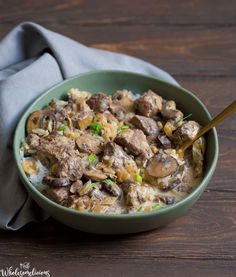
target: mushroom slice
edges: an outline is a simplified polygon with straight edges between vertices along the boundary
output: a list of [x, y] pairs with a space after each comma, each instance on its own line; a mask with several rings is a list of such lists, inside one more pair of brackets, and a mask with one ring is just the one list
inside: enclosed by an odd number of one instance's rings
[[157, 140], [158, 138], [158, 141], [164, 148], [169, 149], [171, 148], [171, 142], [167, 136], [163, 135], [158, 135]]
[[102, 188], [112, 195], [118, 197], [120, 197], [122, 193], [122, 192], [119, 186], [113, 181], [109, 179], [107, 179], [102, 182]]
[[146, 170], [149, 175], [154, 177], [161, 178], [165, 177], [175, 172], [178, 168], [178, 164], [176, 160], [176, 159], [171, 156], [167, 155], [163, 153], [159, 153], [157, 154], [149, 160]]
[[163, 101], [163, 104], [161, 113], [164, 118], [176, 121], [181, 120], [183, 118], [183, 114], [180, 110], [176, 109], [176, 103], [172, 100], [168, 100], [170, 101]]
[[94, 169], [89, 169], [91, 170], [85, 170], [84, 172], [84, 176], [88, 179], [90, 179], [94, 181], [98, 181], [105, 180], [107, 177], [104, 173], [98, 170]]
[[56, 131], [57, 127], [57, 122], [56, 118], [54, 114], [44, 114], [40, 116], [39, 125], [42, 130], [43, 129], [47, 130], [51, 133]]
[[64, 119], [67, 124], [67, 125], [71, 130], [73, 128], [73, 124], [71, 118], [69, 116], [65, 116], [65, 118]]
[[40, 128], [40, 120], [42, 115], [42, 111], [36, 111], [32, 113], [29, 117], [27, 123], [27, 127], [26, 125], [27, 132], [28, 134], [32, 132], [33, 128], [34, 129]]
[[159, 196], [160, 200], [167, 205], [171, 205], [175, 203], [176, 201], [176, 200], [175, 196], [168, 195], [166, 196]]
[[60, 204], [63, 205], [68, 201], [69, 193], [68, 187], [48, 187], [41, 192], [47, 197], [55, 202]]
[[70, 183], [71, 183], [69, 178], [57, 178], [49, 176], [45, 176], [43, 179], [43, 184], [54, 187], [61, 187], [70, 185]]

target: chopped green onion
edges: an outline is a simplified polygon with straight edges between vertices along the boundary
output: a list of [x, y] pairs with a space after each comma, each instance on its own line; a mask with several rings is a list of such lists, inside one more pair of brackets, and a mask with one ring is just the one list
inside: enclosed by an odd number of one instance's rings
[[188, 114], [190, 115], [185, 116], [182, 120], [183, 121], [192, 116], [192, 113]]
[[99, 182], [93, 182], [95, 183], [91, 183], [91, 187], [94, 189], [99, 189], [98, 184], [99, 186]]
[[137, 211], [139, 212], [143, 212], [144, 211], [144, 207], [140, 206], [142, 207], [139, 207]]
[[140, 174], [136, 174], [135, 177], [135, 181], [140, 184], [142, 184], [142, 176]]
[[153, 210], [157, 210], [163, 208], [163, 206], [158, 203], [155, 203], [152, 207]]
[[118, 134], [119, 133], [129, 128], [129, 126], [127, 125], [124, 125], [120, 126], [117, 130]]
[[[163, 208], [163, 206], [158, 203], [154, 203], [152, 206], [152, 210], [157, 210]], [[145, 207], [144, 206], [140, 206], [138, 210], [136, 211], [140, 212], [144, 212], [145, 210], [144, 209]]]
[[107, 185], [113, 185], [115, 182], [110, 179], [104, 179], [106, 180], [101, 181]]
[[63, 123], [59, 126], [58, 131], [60, 131], [64, 132], [67, 126], [66, 123]]
[[90, 123], [89, 127], [93, 132], [93, 134], [98, 135], [101, 133], [102, 125], [99, 123], [95, 123], [95, 122], [91, 124]]
[[193, 115], [192, 114], [191, 112], [190, 114], [184, 117], [184, 118], [177, 121], [176, 123], [178, 126], [181, 122], [182, 125], [184, 121], [185, 120]]
[[90, 165], [92, 165], [96, 163], [97, 161], [98, 160], [96, 155], [94, 154], [90, 154], [88, 157], [88, 161]]

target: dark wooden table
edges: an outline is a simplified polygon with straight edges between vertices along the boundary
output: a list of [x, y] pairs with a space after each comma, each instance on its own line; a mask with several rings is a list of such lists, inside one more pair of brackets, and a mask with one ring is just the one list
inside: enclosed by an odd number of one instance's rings
[[[122, 52], [144, 59], [170, 72], [181, 85], [194, 92], [206, 105], [214, 116], [236, 98], [236, 1], [206, 0], [167, 1], [143, 0], [132, 1], [128, 0], [102, 0], [98, 1], [76, 0], [5, 1], [0, 0], [0, 37], [7, 33], [13, 26], [22, 21], [34, 21], [90, 46]], [[154, 231], [135, 235], [113, 236], [98, 236], [82, 233], [63, 226], [51, 219], [39, 225], [30, 224], [16, 233], [0, 231], [0, 268], [10, 265], [14, 266], [22, 262], [28, 261], [35, 267], [50, 270], [52, 276], [163, 276], [236, 276], [236, 130], [236, 119], [232, 117], [219, 126], [220, 153], [217, 169], [206, 191], [188, 214], [165, 227]]]

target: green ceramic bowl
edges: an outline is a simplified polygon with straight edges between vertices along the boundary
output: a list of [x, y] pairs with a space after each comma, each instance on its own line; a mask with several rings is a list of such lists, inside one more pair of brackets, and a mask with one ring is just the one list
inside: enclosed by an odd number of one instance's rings
[[174, 86], [154, 78], [134, 73], [119, 71], [96, 71], [79, 75], [69, 79], [57, 85], [50, 89], [38, 98], [26, 111], [22, 117], [16, 129], [14, 140], [14, 153], [20, 176], [26, 188], [34, 200], [50, 215], [59, 221], [67, 225], [82, 231], [93, 233], [106, 234], [119, 234], [140, 232], [150, 230], [167, 224], [185, 213], [198, 199], [206, 187], [215, 169], [218, 156], [218, 140], [215, 128], [209, 132], [207, 136], [207, 146], [205, 158], [205, 171], [203, 180], [195, 190], [187, 197], [181, 201], [175, 204], [160, 210], [150, 212], [116, 215], [96, 214], [85, 212], [81, 212], [61, 206], [53, 202], [44, 196], [28, 179], [21, 166], [21, 160], [19, 151], [20, 145], [25, 137], [25, 129], [26, 121], [30, 113], [46, 106], [52, 98], [62, 99], [66, 97], [66, 92], [72, 87], [94, 92], [102, 91], [111, 94], [116, 90], [125, 88], [135, 93], [140, 93], [152, 89], [165, 98], [175, 100], [179, 109], [180, 109], [186, 114], [193, 113], [192, 118], [197, 121], [203, 126], [212, 118], [206, 108], [196, 96], [181, 87]]

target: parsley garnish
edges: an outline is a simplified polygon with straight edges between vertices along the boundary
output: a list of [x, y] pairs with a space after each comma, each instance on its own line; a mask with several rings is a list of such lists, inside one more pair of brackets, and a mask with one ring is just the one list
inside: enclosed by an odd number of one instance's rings
[[59, 126], [58, 131], [60, 131], [64, 132], [67, 126], [66, 122], [63, 123]]
[[158, 203], [154, 203], [156, 204], [153, 204], [152, 208], [153, 210], [157, 210], [163, 208], [163, 206]]
[[88, 157], [88, 161], [90, 165], [92, 165], [96, 163], [97, 161], [98, 160], [96, 155], [94, 154], [90, 154]]
[[140, 184], [142, 184], [142, 176], [140, 174], [136, 174], [135, 177], [135, 181]]
[[95, 123], [95, 122], [91, 124], [90, 123], [89, 127], [93, 132], [93, 134], [98, 135], [100, 134], [102, 129], [102, 125], [99, 123]]
[[192, 116], [192, 113], [188, 114], [190, 115], [185, 116], [182, 120], [183, 121]]
[[115, 182], [110, 179], [107, 179], [103, 180], [103, 184], [104, 183], [107, 185], [113, 185]]
[[119, 127], [118, 126], [117, 132], [119, 133], [129, 128], [129, 126], [127, 125], [123, 125]]
[[93, 182], [95, 183], [91, 183], [91, 187], [94, 189], [99, 189], [98, 184], [99, 186], [99, 182]]

